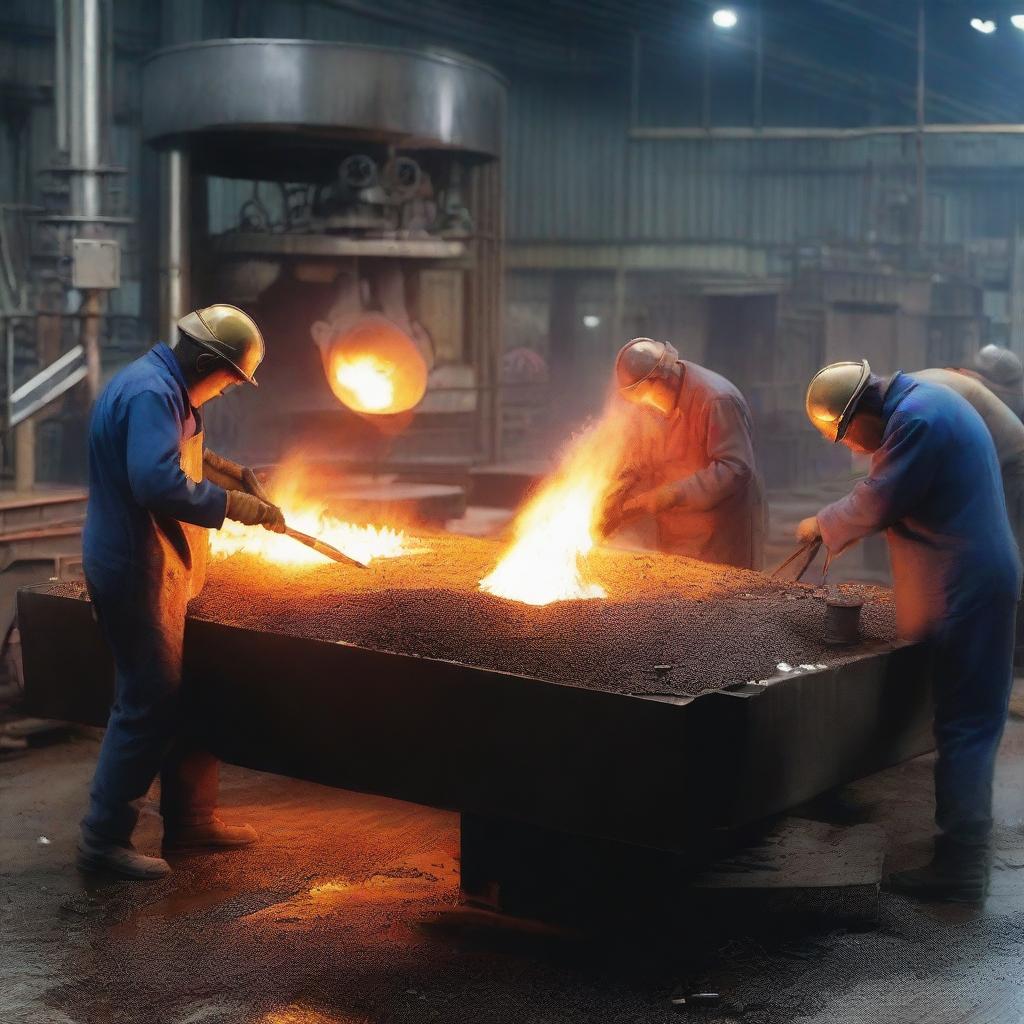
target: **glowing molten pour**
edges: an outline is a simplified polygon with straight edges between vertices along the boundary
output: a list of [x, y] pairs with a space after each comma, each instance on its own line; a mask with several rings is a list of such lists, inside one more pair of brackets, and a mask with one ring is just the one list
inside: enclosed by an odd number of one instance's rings
[[366, 415], [394, 415], [414, 409], [424, 397], [428, 380], [428, 370], [425, 358], [412, 337], [380, 314], [364, 314], [353, 324], [341, 330], [331, 339], [318, 341], [328, 384], [339, 401], [358, 413]]
[[556, 601], [603, 598], [608, 595], [601, 586], [587, 577], [586, 557], [594, 546], [594, 537], [604, 498], [611, 486], [619, 466], [623, 432], [612, 428], [612, 417], [607, 417], [585, 433], [573, 444], [559, 468], [516, 518], [513, 544], [493, 571], [480, 582], [480, 589], [498, 596], [534, 605], [545, 605]]
[[371, 355], [364, 355], [349, 359], [339, 359], [334, 368], [334, 377], [345, 404], [357, 411], [370, 412], [386, 412], [395, 405], [394, 367], [381, 362]]
[[[302, 496], [299, 472], [285, 470], [284, 479], [275, 481], [270, 488], [270, 496], [283, 510], [287, 524], [300, 531], [312, 535], [364, 563], [377, 559], [399, 557], [413, 552], [404, 533], [388, 527], [362, 526], [344, 522], [327, 513], [325, 504]], [[225, 558], [242, 553], [277, 563], [295, 566], [330, 564], [330, 559], [293, 539], [256, 526], [248, 526], [226, 519], [221, 529], [210, 532], [210, 551], [213, 558]]]

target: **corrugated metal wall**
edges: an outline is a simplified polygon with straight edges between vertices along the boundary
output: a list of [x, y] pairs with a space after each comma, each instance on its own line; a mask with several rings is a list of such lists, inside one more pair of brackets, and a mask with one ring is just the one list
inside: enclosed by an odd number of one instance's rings
[[[888, 136], [843, 140], [629, 140], [625, 91], [587, 82], [513, 82], [509, 106], [507, 170], [509, 239], [532, 242], [732, 243], [786, 248], [801, 243], [906, 243], [913, 218], [915, 175], [913, 138]], [[1024, 137], [928, 136], [924, 147], [929, 168], [928, 241], [949, 244], [985, 237], [1009, 237], [1024, 218]]]

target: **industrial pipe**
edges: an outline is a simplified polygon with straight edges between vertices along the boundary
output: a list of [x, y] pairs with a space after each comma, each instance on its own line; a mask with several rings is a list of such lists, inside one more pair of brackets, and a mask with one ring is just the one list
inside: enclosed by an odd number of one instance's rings
[[[82, 221], [86, 235], [96, 237], [97, 224], [102, 216], [102, 179], [105, 144], [105, 128], [103, 116], [104, 41], [102, 0], [72, 0], [68, 6], [68, 31], [70, 42], [70, 64], [66, 71], [69, 87], [67, 126], [70, 149], [70, 195], [72, 216]], [[87, 379], [91, 400], [98, 398], [101, 383], [100, 326], [105, 307], [105, 294], [92, 288], [83, 293], [81, 306], [82, 322], [80, 340], [86, 355]], [[57, 15], [61, 15], [62, 4], [58, 4]], [[58, 33], [58, 51], [62, 41]]]
[[188, 212], [189, 192], [189, 155], [182, 147], [163, 151], [160, 155], [161, 228], [160, 233], [160, 322], [165, 340], [169, 343], [176, 337], [178, 319], [188, 311], [189, 293], [189, 216]]
[[85, 217], [99, 217], [101, 213], [101, 197], [100, 172], [104, 137], [102, 121], [101, 85], [103, 78], [101, 0], [73, 0], [70, 4], [70, 63], [69, 72], [70, 96], [68, 124], [72, 173], [70, 181], [72, 213]]

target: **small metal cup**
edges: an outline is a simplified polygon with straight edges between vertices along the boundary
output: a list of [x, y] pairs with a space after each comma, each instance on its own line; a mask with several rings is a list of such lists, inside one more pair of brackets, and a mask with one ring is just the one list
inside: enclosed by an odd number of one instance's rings
[[863, 600], [845, 597], [838, 593], [833, 593], [826, 600], [826, 611], [823, 632], [823, 639], [825, 643], [838, 646], [856, 644], [861, 638], [860, 621]]

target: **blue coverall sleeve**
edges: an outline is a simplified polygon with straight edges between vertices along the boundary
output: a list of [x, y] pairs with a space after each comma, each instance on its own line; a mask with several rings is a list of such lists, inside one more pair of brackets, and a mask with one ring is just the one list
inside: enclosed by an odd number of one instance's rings
[[869, 475], [857, 484], [848, 495], [821, 510], [817, 517], [823, 540], [832, 554], [837, 554], [862, 538], [893, 526], [912, 510], [925, 494], [934, 478], [941, 446], [929, 432], [935, 429], [922, 419], [911, 419], [893, 429], [873, 457]]
[[220, 528], [224, 521], [227, 498], [223, 489], [208, 481], [194, 482], [185, 475], [180, 464], [182, 429], [178, 413], [170, 399], [154, 392], [144, 392], [132, 398], [128, 404], [126, 454], [128, 478], [132, 493], [138, 503], [148, 510], [194, 525], [210, 528]]

